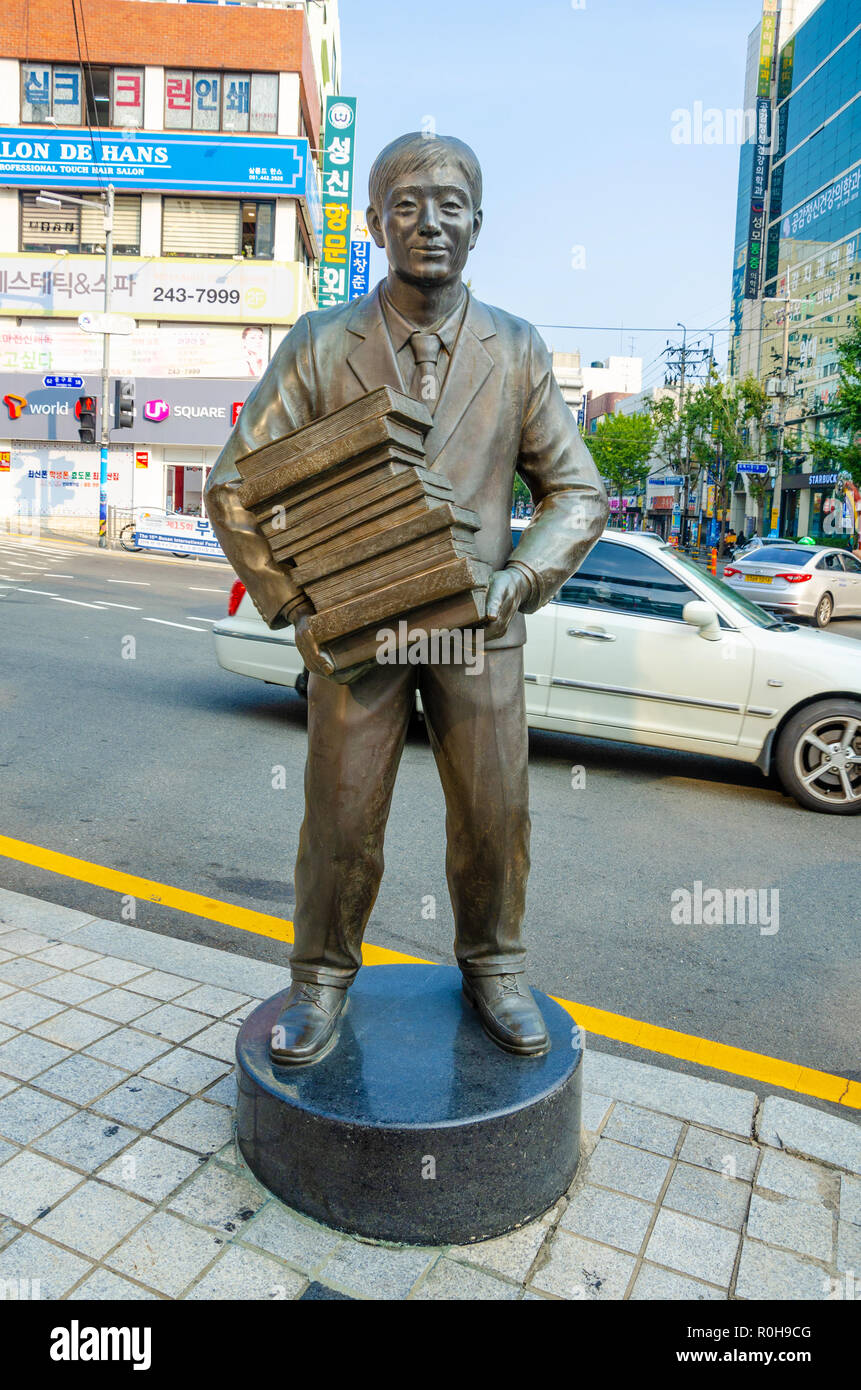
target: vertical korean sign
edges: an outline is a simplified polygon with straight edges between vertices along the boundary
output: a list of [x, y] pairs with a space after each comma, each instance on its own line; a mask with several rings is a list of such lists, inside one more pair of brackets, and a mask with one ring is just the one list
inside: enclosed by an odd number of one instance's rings
[[325, 121], [322, 174], [323, 239], [318, 298], [318, 306], [322, 308], [348, 302], [351, 234], [351, 210], [355, 144], [356, 98], [330, 97], [327, 101]]
[[744, 288], [744, 298], [755, 299], [759, 293], [761, 265], [766, 233], [766, 204], [770, 159], [771, 129], [771, 71], [776, 44], [778, 19], [777, 0], [764, 0], [762, 16], [756, 103], [756, 124], [751, 191], [751, 202]]
[[354, 212], [352, 216], [349, 280], [349, 297], [351, 301], [368, 293], [370, 286], [370, 235], [365, 222], [365, 215]]

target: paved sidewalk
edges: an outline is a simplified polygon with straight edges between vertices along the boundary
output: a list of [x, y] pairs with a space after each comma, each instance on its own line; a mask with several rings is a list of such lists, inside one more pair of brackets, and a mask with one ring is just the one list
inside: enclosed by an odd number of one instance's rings
[[853, 1111], [844, 1120], [775, 1095], [760, 1103], [754, 1092], [589, 1050], [584, 1061], [584, 1161], [573, 1189], [545, 1217], [509, 1235], [467, 1248], [393, 1248], [344, 1236], [296, 1215], [253, 1180], [235, 1147], [231, 1133], [234, 1043], [239, 1024], [260, 999], [286, 986], [288, 971], [262, 962], [179, 941], [0, 889], [0, 1293], [31, 1290], [43, 1299], [452, 1299], [817, 1300], [861, 1297], [861, 1133]]

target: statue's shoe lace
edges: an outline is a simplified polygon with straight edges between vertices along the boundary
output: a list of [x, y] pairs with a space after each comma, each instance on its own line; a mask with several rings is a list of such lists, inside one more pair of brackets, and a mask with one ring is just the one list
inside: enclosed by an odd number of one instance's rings
[[477, 1010], [484, 1031], [491, 1040], [506, 1051], [525, 1056], [541, 1055], [550, 1049], [549, 1039], [542, 1015], [522, 973], [463, 977], [463, 991], [466, 998]]

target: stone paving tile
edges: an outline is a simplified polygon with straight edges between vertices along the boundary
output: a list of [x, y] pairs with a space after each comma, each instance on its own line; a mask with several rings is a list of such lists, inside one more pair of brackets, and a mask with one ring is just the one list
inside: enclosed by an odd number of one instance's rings
[[100, 959], [99, 953], [87, 950], [67, 943], [50, 946], [36, 953], [34, 958], [62, 970], [73, 970], [81, 966], [90, 964]]
[[122, 1023], [129, 1023], [144, 1013], [150, 1012], [158, 1006], [158, 1001], [154, 998], [119, 988], [102, 991], [88, 1003], [88, 1012]]
[[164, 1001], [169, 1001], [191, 991], [195, 986], [196, 982], [188, 979], [158, 970], [150, 970], [137, 976], [130, 987], [136, 992], [147, 994]]
[[206, 1055], [183, 1048], [176, 1048], [147, 1066], [142, 1075], [147, 1078], [194, 1095], [209, 1086], [229, 1069], [228, 1064]]
[[751, 1188], [746, 1184], [692, 1165], [679, 1163], [673, 1173], [663, 1200], [663, 1206], [738, 1231], [742, 1230], [751, 1195]]
[[194, 1155], [147, 1135], [138, 1140], [129, 1149], [100, 1170], [99, 1178], [159, 1204], [198, 1168], [200, 1160]]
[[10, 1243], [15, 1237], [21, 1233], [22, 1228], [0, 1214], [0, 1250]]
[[50, 1001], [28, 991], [13, 991], [0, 1000], [0, 1021], [17, 1029], [27, 1029], [61, 1011], [62, 1005], [56, 1001]]
[[220, 1059], [231, 1065], [235, 1062], [235, 1051], [238, 1028], [225, 1022], [221, 1022], [213, 1025], [203, 1032], [196, 1035], [188, 1040], [189, 1047]]
[[[118, 1069], [94, 1058], [78, 1054], [67, 1055], [66, 1059], [39, 1075], [38, 1082], [40, 1088], [82, 1105], [89, 1104], [123, 1078], [123, 1073]], [[44, 1046], [54, 1046], [45, 1042]]]
[[585, 1185], [574, 1194], [560, 1221], [560, 1228], [580, 1236], [635, 1254], [639, 1251], [653, 1215], [653, 1206], [616, 1192]]
[[790, 1197], [825, 1206], [836, 1212], [839, 1202], [839, 1175], [827, 1171], [816, 1165], [774, 1149], [765, 1149], [756, 1179], [756, 1187], [766, 1189]]
[[765, 1245], [746, 1239], [743, 1244], [735, 1290], [737, 1298], [753, 1300], [823, 1300], [829, 1297], [831, 1286], [829, 1276], [821, 1267], [785, 1251], [771, 1249]]
[[59, 974], [34, 986], [39, 995], [67, 1004], [78, 1005], [105, 991], [105, 983], [76, 973]]
[[645, 1108], [710, 1127], [745, 1136], [749, 1135], [757, 1101], [756, 1093], [714, 1081], [688, 1075], [610, 1054], [591, 1051], [586, 1054], [584, 1085], [590, 1089]]
[[841, 1178], [841, 1189], [839, 1211], [840, 1219], [861, 1226], [861, 1179], [851, 1177], [844, 1174]]
[[0, 922], [10, 927], [25, 925], [30, 928], [43, 929], [50, 935], [57, 929], [65, 931], [76, 930], [93, 919], [91, 914], [70, 909], [64, 906], [6, 889], [0, 889]]
[[135, 1131], [87, 1111], [82, 1110], [38, 1140], [34, 1141], [34, 1146], [42, 1152], [91, 1173], [106, 1162], [137, 1136]]
[[229, 1245], [199, 1282], [195, 1284], [184, 1297], [188, 1301], [235, 1300], [282, 1301], [298, 1298], [308, 1284], [304, 1276], [286, 1268], [270, 1257], [246, 1247]]
[[231, 1172], [210, 1162], [169, 1201], [170, 1209], [198, 1223], [232, 1234], [243, 1229], [245, 1225], [270, 1197], [260, 1184], [240, 1173]]
[[183, 1093], [137, 1075], [125, 1078], [121, 1084], [97, 1101], [94, 1108], [113, 1119], [144, 1129], [151, 1128], [179, 1106], [186, 1097]]
[[532, 1278], [530, 1285], [539, 1290], [555, 1294], [561, 1298], [594, 1301], [622, 1299], [636, 1264], [632, 1256], [591, 1242], [560, 1230], [552, 1240], [549, 1260]]
[[246, 995], [209, 985], [201, 985], [184, 996], [182, 1002], [184, 1007], [219, 1018], [223, 1017], [246, 1006], [251, 1002]]
[[582, 1128], [589, 1132], [597, 1132], [600, 1128], [614, 1102], [610, 1098], [584, 1091], [582, 1098]]
[[662, 1209], [659, 1213], [645, 1252], [646, 1259], [723, 1288], [728, 1288], [739, 1243], [739, 1234], [723, 1227], [712, 1225], [684, 1214]]
[[61, 1060], [70, 1056], [69, 1050], [35, 1037], [26, 1034], [20, 1034], [9, 1041], [0, 1044], [0, 1071], [19, 1080], [30, 1080]]
[[230, 1013], [227, 1017], [226, 1021], [241, 1025], [259, 1005], [262, 1001], [256, 998], [251, 998], [241, 1007]]
[[749, 1181], [753, 1178], [760, 1149], [752, 1144], [744, 1144], [737, 1140], [693, 1126], [688, 1130], [679, 1156], [681, 1160], [744, 1181]]
[[273, 1201], [262, 1208], [254, 1219], [244, 1227], [238, 1237], [243, 1243], [264, 1249], [278, 1259], [306, 1274], [316, 1271], [345, 1239], [341, 1234], [318, 1225], [295, 1214], [287, 1208]]
[[21, 928], [8, 930], [0, 929], [0, 943], [4, 949], [16, 956], [28, 955], [45, 948], [51, 944], [51, 938]]
[[0, 1024], [0, 1042], [4, 1042], [15, 1037], [17, 1032], [16, 1028], [4, 1024]]
[[38, 1233], [93, 1259], [100, 1259], [130, 1231], [152, 1212], [152, 1207], [146, 1203], [95, 1180], [85, 1182], [50, 1211], [36, 1226]]
[[155, 1136], [192, 1149], [199, 1154], [215, 1154], [231, 1141], [232, 1131], [232, 1114], [226, 1107], [195, 1099], [170, 1116], [154, 1130]]
[[725, 1300], [726, 1294], [722, 1291], [685, 1276], [649, 1264], [643, 1263], [630, 1296], [630, 1301], [652, 1301]]
[[35, 1035], [75, 1050], [85, 1047], [115, 1030], [115, 1023], [74, 1009], [69, 1009], [33, 1027], [32, 1031]]
[[667, 1156], [673, 1155], [683, 1127], [680, 1121], [617, 1101], [612, 1115], [603, 1132], [604, 1137]]
[[149, 1301], [158, 1300], [158, 1296], [154, 1291], [145, 1289], [101, 1267], [73, 1291], [68, 1297], [68, 1301]]
[[447, 1252], [450, 1259], [461, 1261], [484, 1268], [522, 1283], [526, 1278], [542, 1245], [548, 1236], [548, 1228], [540, 1222], [534, 1222], [517, 1230], [496, 1238], [469, 1245], [451, 1247]]
[[0, 967], [0, 979], [18, 988], [25, 988], [37, 985], [54, 977], [58, 974], [56, 969], [45, 964], [28, 958], [19, 958], [3, 963]]
[[214, 1258], [222, 1247], [223, 1241], [213, 1234], [193, 1226], [167, 1213], [156, 1213], [132, 1234], [104, 1261], [109, 1267], [169, 1296], [177, 1297]]
[[[15, 986], [8, 984], [4, 981], [0, 979], [0, 998], [15, 992]], [[6, 953], [0, 951], [0, 964], [4, 963], [8, 960], [13, 959]]]
[[89, 1261], [61, 1249], [31, 1232], [27, 1232], [7, 1246], [0, 1254], [0, 1281], [28, 1279], [32, 1282], [39, 1281], [41, 1300], [58, 1300], [93, 1267]]
[[148, 967], [138, 965], [113, 957], [106, 957], [101, 960], [90, 965], [82, 967], [78, 973], [109, 985], [123, 985], [132, 980], [148, 973]]
[[23, 1151], [0, 1166], [0, 1213], [23, 1225], [29, 1225], [44, 1210], [51, 1207], [82, 1181], [81, 1176], [35, 1153]]
[[781, 1195], [763, 1194], [757, 1192], [752, 1197], [746, 1231], [750, 1238], [760, 1240], [773, 1246], [787, 1248], [799, 1254], [828, 1262], [833, 1256], [833, 1222], [831, 1212], [821, 1205], [785, 1197]]
[[406, 1298], [421, 1276], [438, 1257], [439, 1252], [418, 1247], [406, 1247], [394, 1248], [368, 1245], [357, 1240], [343, 1242], [325, 1263], [318, 1277], [326, 1284], [365, 1299], [397, 1300]]
[[0, 1140], [0, 1166], [18, 1150], [16, 1145], [9, 1143], [4, 1140]]
[[468, 1300], [473, 1301], [515, 1301], [521, 1297], [521, 1290], [518, 1285], [504, 1281], [485, 1271], [467, 1267], [444, 1257], [436, 1262], [410, 1296], [412, 1301]]
[[782, 1097], [770, 1096], [765, 1100], [757, 1118], [757, 1134], [761, 1141], [774, 1147], [792, 1150], [806, 1156], [821, 1159], [834, 1166], [846, 1169], [854, 1174], [861, 1174], [861, 1129], [855, 1121], [845, 1120]]
[[206, 1015], [181, 1008], [171, 1004], [165, 1004], [148, 1013], [143, 1015], [136, 1020], [136, 1028], [176, 1043], [183, 1042], [206, 1027], [211, 1021]]
[[204, 1093], [206, 1098], [231, 1107], [235, 1107], [237, 1099], [237, 1084], [235, 1072], [227, 1075]]
[[861, 1227], [853, 1223], [840, 1221], [838, 1225], [837, 1257], [836, 1262], [839, 1271], [844, 1272], [851, 1270], [855, 1272], [856, 1278], [856, 1285], [861, 1285]]
[[136, 1072], [170, 1050], [171, 1045], [164, 1040], [140, 1033], [131, 1028], [123, 1027], [104, 1039], [93, 1044], [85, 1049], [87, 1055], [106, 1061], [127, 1071]]
[[24, 1086], [0, 1099], [0, 1134], [21, 1144], [27, 1144], [75, 1113], [74, 1108], [62, 1101], [45, 1095], [29, 1087]]
[[653, 1202], [657, 1199], [669, 1168], [669, 1160], [661, 1156], [623, 1145], [602, 1137], [588, 1162], [585, 1177], [590, 1183], [612, 1188], [625, 1194]]

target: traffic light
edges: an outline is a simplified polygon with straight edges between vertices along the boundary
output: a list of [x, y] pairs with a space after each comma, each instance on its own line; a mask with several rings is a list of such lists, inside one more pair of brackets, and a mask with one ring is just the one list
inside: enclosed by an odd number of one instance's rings
[[76, 402], [75, 413], [79, 423], [78, 427], [79, 441], [86, 443], [96, 443], [96, 398], [88, 395], [79, 397]]
[[115, 381], [114, 429], [130, 429], [134, 426], [135, 410], [135, 384], [133, 378], [120, 378]]

